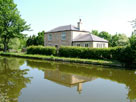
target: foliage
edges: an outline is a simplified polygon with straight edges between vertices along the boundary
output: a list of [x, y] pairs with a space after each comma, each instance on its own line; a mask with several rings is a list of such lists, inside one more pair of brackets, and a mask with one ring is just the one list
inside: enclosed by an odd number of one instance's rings
[[105, 48], [91, 48], [75, 47], [61, 47], [59, 50], [59, 56], [68, 57], [76, 57], [80, 58], [95, 59], [111, 59], [120, 61], [124, 66], [129, 67], [134, 67], [133, 65], [135, 64], [136, 60], [136, 50], [133, 49], [129, 46], [125, 47], [121, 47]]
[[125, 63], [126, 68], [127, 67], [131, 66], [129, 67], [133, 67], [133, 65], [136, 61], [136, 50], [133, 50], [130, 46], [126, 46], [128, 47], [121, 49], [120, 56], [119, 60], [121, 60], [119, 61]]
[[0, 0], [0, 36], [4, 47], [4, 51], [6, 52], [8, 48], [8, 44], [10, 41], [12, 39], [17, 37], [18, 38], [22, 36], [21, 32], [26, 31], [24, 30], [28, 30], [30, 29], [29, 25], [26, 25], [26, 21], [25, 23], [24, 19], [22, 19], [17, 8], [16, 9], [17, 5], [16, 5], [13, 0]]
[[96, 31], [98, 30], [92, 30], [92, 32], [91, 33], [105, 39], [109, 41], [109, 45], [110, 47], [123, 46], [127, 46], [129, 44], [129, 40], [127, 36], [124, 34], [118, 34], [112, 35], [107, 32], [103, 31], [101, 32]]
[[27, 53], [30, 54], [35, 54], [48, 55], [56, 55], [56, 48], [55, 47], [51, 47], [37, 46], [30, 46], [28, 47], [27, 48]]
[[129, 44], [129, 40], [127, 36], [124, 34], [116, 34], [112, 36], [111, 45], [112, 47], [119, 46], [127, 46]]
[[15, 102], [19, 101], [17, 100], [20, 95], [21, 90], [26, 87], [27, 84], [30, 83], [30, 77], [28, 77], [24, 76], [28, 73], [27, 71], [29, 70], [25, 69], [19, 69], [20, 65], [24, 64], [24, 60], [20, 59], [10, 58], [1, 57], [0, 60], [0, 74], [1, 72], [0, 77], [0, 102]]
[[3, 50], [3, 46], [1, 38], [0, 40], [0, 50], [1, 52]]
[[95, 59], [111, 59], [112, 58], [112, 54], [113, 50], [116, 50], [116, 48], [91, 48], [77, 47], [61, 47], [59, 50], [59, 56], [68, 57], [76, 57], [80, 58]]
[[92, 32], [91, 33], [97, 36], [99, 36], [99, 34], [98, 30], [92, 30]]
[[[61, 61], [66, 60], [66, 61], [81, 62], [85, 61], [86, 63], [90, 63], [94, 64], [95, 63], [99, 63], [97, 64], [104, 63], [98, 60], [101, 60], [99, 59], [106, 60], [116, 60], [122, 63], [122, 65], [128, 68], [135, 68], [136, 58], [136, 50], [134, 50], [131, 46], [123, 47], [106, 48], [94, 48], [72, 47], [62, 47], [59, 49], [59, 53], [58, 53], [60, 57], [52, 56], [40, 56], [43, 55], [56, 55], [56, 49], [55, 47], [51, 47], [35, 46], [31, 46], [27, 48], [27, 53], [30, 54], [39, 54], [38, 56], [32, 55], [19, 55], [21, 57], [25, 57], [39, 58], [52, 59]], [[91, 60], [94, 59], [98, 59], [94, 61]], [[61, 57], [65, 57], [66, 58], [61, 58]], [[105, 63], [103, 64], [107, 63], [108, 62], [104, 62]], [[19, 56], [18, 55], [14, 55], [17, 56]]]
[[41, 32], [40, 33], [39, 31], [38, 36], [36, 36], [34, 35], [29, 37], [26, 43], [26, 46], [37, 45], [44, 45], [44, 31]]
[[134, 29], [136, 28], [136, 19], [133, 20], [129, 22], [131, 23], [131, 24]]
[[16, 51], [21, 50], [21, 49], [26, 47], [26, 42], [27, 38], [26, 35], [22, 34], [24, 35], [20, 38], [14, 38], [9, 41], [8, 46], [8, 50], [11, 51]]
[[129, 39], [131, 48], [136, 50], [136, 33], [135, 35], [134, 31]]
[[98, 32], [98, 30], [93, 30], [92, 29], [91, 34], [93, 34], [100, 37], [105, 39], [109, 41], [109, 46], [111, 47], [112, 44], [111, 43], [112, 35], [107, 32], [103, 31], [102, 32]]
[[83, 59], [79, 58], [71, 58], [65, 57], [53, 56], [53, 59], [52, 56], [44, 55], [36, 54], [32, 54], [18, 53], [10, 53], [12, 52], [9, 53], [5, 52], [7, 53], [3, 52], [0, 52], [0, 55], [7, 56], [19, 57], [24, 58], [39, 59], [43, 60], [43, 59], [48, 61], [51, 60], [55, 61], [59, 61], [64, 62], [62, 61], [66, 62], [81, 63], [91, 64], [100, 65], [112, 66], [113, 68], [113, 66], [118, 67], [116, 66], [121, 66], [119, 62], [114, 60], [99, 59], [85, 59], [81, 58]]
[[19, 37], [20, 43], [19, 49], [26, 48], [26, 42], [28, 38], [27, 39], [27, 34], [23, 34], [23, 35], [20, 39]]
[[110, 34], [107, 32], [103, 31], [99, 33], [99, 37], [101, 37], [109, 41], [111, 40], [111, 34]]

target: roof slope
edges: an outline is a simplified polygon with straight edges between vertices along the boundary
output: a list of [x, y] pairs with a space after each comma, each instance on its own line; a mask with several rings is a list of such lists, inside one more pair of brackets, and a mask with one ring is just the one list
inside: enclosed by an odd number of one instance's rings
[[80, 30], [76, 27], [72, 25], [67, 25], [63, 26], [60, 26], [53, 29], [47, 32], [52, 32], [65, 31], [71, 31], [72, 30], [76, 31]]
[[74, 38], [73, 40], [74, 42], [87, 41], [91, 41], [104, 42], [108, 42], [108, 41], [104, 39], [90, 33], [86, 33], [88, 34], [81, 34]]

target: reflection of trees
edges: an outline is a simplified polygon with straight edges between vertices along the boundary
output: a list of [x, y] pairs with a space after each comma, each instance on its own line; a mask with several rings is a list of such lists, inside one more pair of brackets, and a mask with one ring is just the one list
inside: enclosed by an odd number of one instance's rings
[[37, 68], [43, 71], [46, 69], [47, 70], [48, 69], [52, 70], [57, 68], [57, 64], [53, 62], [44, 61], [36, 60], [27, 60], [27, 65], [31, 67], [32, 68]]
[[116, 69], [110, 68], [103, 68], [100, 66], [91, 66], [87, 65], [73, 64], [68, 64], [58, 63], [50, 64], [53, 62], [49, 63], [51, 62], [43, 62], [45, 61], [40, 62], [40, 61], [36, 63], [36, 60], [28, 60], [27, 62], [29, 66], [32, 66], [34, 68], [39, 68], [43, 70], [51, 69], [55, 69], [56, 68], [60, 71], [62, 72], [75, 74], [78, 75], [86, 76], [90, 77], [94, 77], [106, 79], [114, 81], [118, 83], [125, 84], [127, 86], [128, 90], [128, 98], [131, 100], [136, 99], [136, 75], [135, 71], [131, 70]]
[[20, 65], [22, 65], [24, 62], [25, 61], [21, 59], [9, 58], [5, 58], [1, 57], [3, 58], [0, 57], [0, 102], [18, 102], [18, 97], [20, 94], [21, 89], [26, 87], [26, 84], [30, 82], [30, 78], [26, 77], [23, 76], [26, 74], [27, 74], [27, 70], [21, 70], [19, 69]]

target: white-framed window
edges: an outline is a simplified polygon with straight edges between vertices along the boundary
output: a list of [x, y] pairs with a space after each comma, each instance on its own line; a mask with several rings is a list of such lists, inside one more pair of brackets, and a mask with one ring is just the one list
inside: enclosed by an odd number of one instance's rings
[[97, 48], [101, 48], [102, 44], [101, 43], [97, 43]]
[[48, 34], [48, 40], [51, 41], [52, 39], [52, 34]]
[[62, 32], [61, 35], [61, 40], [66, 40], [66, 32]]
[[80, 46], [79, 42], [77, 45], [78, 46]]
[[103, 43], [97, 43], [97, 48], [105, 48], [105, 44]]
[[103, 43], [103, 48], [105, 48], [105, 43]]
[[87, 43], [83, 46], [88, 47], [90, 45]]

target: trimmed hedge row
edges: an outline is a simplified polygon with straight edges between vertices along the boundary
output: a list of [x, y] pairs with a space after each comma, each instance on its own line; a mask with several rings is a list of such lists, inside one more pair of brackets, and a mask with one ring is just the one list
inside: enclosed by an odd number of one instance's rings
[[[65, 57], [71, 57], [80, 58], [95, 59], [114, 59], [119, 60], [121, 56], [125, 55], [123, 54], [123, 50], [124, 52], [123, 47], [107, 48], [91, 48], [79, 47], [75, 47], [71, 46], [73, 47], [60, 47], [58, 52], [58, 56]], [[37, 46], [29, 46], [27, 49], [27, 54], [34, 54], [49, 55], [57, 55], [57, 49], [55, 47], [51, 47]]]
[[95, 59], [114, 59], [118, 60], [119, 58], [118, 54], [120, 54], [122, 47], [110, 48], [91, 48], [77, 47], [61, 47], [59, 50], [59, 56], [66, 57], [76, 57], [80, 58]]
[[37, 46], [30, 46], [28, 47], [27, 48], [27, 54], [35, 54], [48, 55], [56, 55], [56, 53], [57, 51], [55, 47], [51, 47]]
[[126, 67], [130, 67], [131, 64], [131, 68], [133, 64], [134, 66], [136, 63], [136, 50], [132, 49], [131, 46], [123, 47], [106, 48], [93, 48], [77, 47], [60, 47], [58, 52], [55, 47], [54, 47], [34, 46], [31, 46], [27, 48], [27, 54], [33, 54], [50, 55], [54, 55], [58, 56], [57, 55], [61, 57], [73, 57], [77, 58], [94, 59], [110, 59], [117, 60], [123, 63]]

